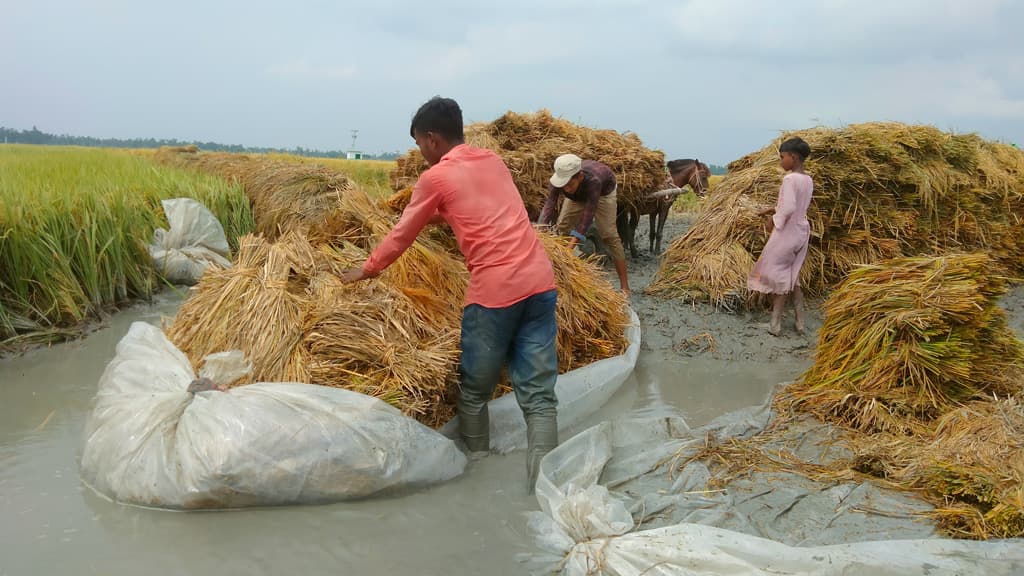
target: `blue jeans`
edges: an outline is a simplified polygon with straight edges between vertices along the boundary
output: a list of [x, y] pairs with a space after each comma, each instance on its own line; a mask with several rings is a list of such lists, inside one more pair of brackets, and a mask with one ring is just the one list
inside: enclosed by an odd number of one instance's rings
[[505, 308], [487, 308], [473, 303], [465, 307], [462, 321], [460, 374], [461, 378], [460, 395], [457, 405], [460, 415], [477, 416], [492, 397], [501, 375], [501, 371], [507, 361], [509, 376], [517, 401], [525, 416], [555, 416], [557, 401], [554, 390], [558, 367], [556, 344], [557, 329], [556, 320], [557, 291], [551, 290], [533, 296]]

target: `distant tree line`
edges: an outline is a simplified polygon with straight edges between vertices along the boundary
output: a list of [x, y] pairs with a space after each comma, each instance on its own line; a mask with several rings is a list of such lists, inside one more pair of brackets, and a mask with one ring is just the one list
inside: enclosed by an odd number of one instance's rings
[[[300, 147], [289, 149], [265, 147], [250, 147], [234, 144], [223, 144], [214, 142], [184, 141], [176, 139], [132, 138], [134, 139], [100, 138], [84, 136], [58, 135], [42, 132], [34, 125], [31, 130], [17, 130], [0, 126], [0, 143], [34, 144], [39, 145], [59, 145], [119, 148], [158, 148], [162, 146], [178, 146], [195, 145], [202, 150], [241, 153], [285, 153], [299, 156], [329, 158], [345, 158], [345, 152], [338, 150], [319, 150]], [[394, 160], [404, 152], [394, 151], [375, 154], [363, 154], [363, 159]], [[710, 172], [715, 175], [723, 175], [727, 173], [727, 167], [709, 164]]]
[[[216, 151], [240, 153], [285, 153], [300, 156], [330, 158], [345, 158], [345, 152], [338, 150], [325, 151], [300, 147], [290, 149], [266, 147], [250, 147], [234, 144], [230, 145], [213, 142], [185, 141], [174, 139], [135, 138], [131, 139], [99, 138], [85, 136], [57, 135], [43, 132], [34, 125], [31, 130], [17, 130], [0, 126], [0, 143], [12, 143], [23, 144], [121, 148], [158, 148], [162, 146], [180, 146], [195, 145], [205, 151]], [[364, 153], [363, 158], [370, 159], [393, 160], [402, 153], [396, 151], [373, 155]]]

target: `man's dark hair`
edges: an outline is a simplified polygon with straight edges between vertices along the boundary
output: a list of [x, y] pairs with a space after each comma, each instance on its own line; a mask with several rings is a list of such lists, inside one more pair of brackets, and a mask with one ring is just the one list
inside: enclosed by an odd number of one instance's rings
[[464, 138], [462, 111], [456, 101], [450, 98], [443, 98], [436, 95], [421, 106], [412, 119], [410, 130], [410, 136], [414, 137], [417, 131], [422, 133], [433, 132], [441, 136], [449, 142], [462, 142]]
[[800, 156], [801, 161], [806, 160], [811, 153], [811, 150], [808, 144], [802, 139], [798, 137], [794, 137], [786, 140], [782, 143], [779, 149], [780, 153], [785, 152], [794, 153]]

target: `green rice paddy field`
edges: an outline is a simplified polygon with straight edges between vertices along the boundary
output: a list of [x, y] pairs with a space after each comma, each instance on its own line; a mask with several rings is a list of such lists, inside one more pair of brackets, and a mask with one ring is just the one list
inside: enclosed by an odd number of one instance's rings
[[[185, 196], [202, 202], [221, 222], [232, 246], [253, 227], [249, 202], [242, 187], [215, 176], [161, 165], [152, 161], [152, 151], [18, 145], [0, 145], [0, 352], [25, 345], [55, 341], [79, 334], [85, 323], [124, 303], [149, 297], [166, 285], [155, 273], [146, 248], [156, 228], [167, 227], [160, 200]], [[394, 163], [330, 160], [321, 162], [345, 172], [371, 192], [387, 190], [387, 174]], [[305, 158], [274, 156], [278, 159], [308, 162]]]

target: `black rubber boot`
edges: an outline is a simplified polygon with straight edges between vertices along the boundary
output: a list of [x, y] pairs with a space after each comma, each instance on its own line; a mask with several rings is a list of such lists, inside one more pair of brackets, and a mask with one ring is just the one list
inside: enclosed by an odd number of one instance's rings
[[461, 411], [458, 412], [459, 420], [459, 432], [466, 445], [467, 449], [471, 454], [472, 457], [477, 458], [486, 455], [489, 451], [489, 414], [487, 405], [484, 405], [478, 414], [474, 415], [468, 415]]
[[527, 453], [527, 463], [528, 490], [531, 495], [534, 491], [541, 458], [557, 446], [558, 438], [557, 417], [552, 413], [551, 415], [532, 415], [527, 418], [527, 438], [528, 442]]

